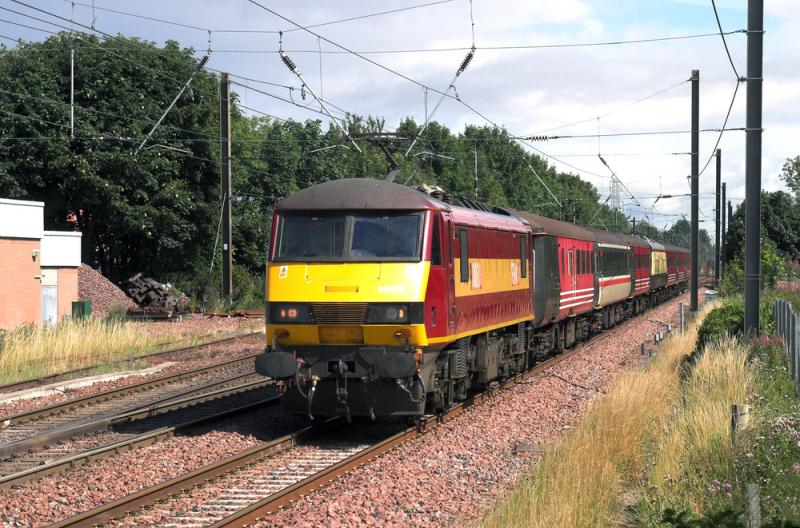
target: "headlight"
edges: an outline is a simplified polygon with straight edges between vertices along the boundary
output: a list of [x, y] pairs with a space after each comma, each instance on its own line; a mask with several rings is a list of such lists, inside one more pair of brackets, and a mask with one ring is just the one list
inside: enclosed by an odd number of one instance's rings
[[269, 303], [268, 323], [294, 323], [303, 324], [314, 323], [314, 318], [310, 303], [306, 303]]
[[406, 323], [410, 322], [410, 312], [409, 305], [403, 304], [371, 304], [368, 309], [365, 323], [382, 323], [386, 324], [399, 323]]

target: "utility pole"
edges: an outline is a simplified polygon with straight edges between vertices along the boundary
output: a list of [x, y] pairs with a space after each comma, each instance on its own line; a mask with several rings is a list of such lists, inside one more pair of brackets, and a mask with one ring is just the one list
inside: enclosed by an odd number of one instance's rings
[[698, 311], [698, 277], [699, 267], [698, 263], [699, 225], [698, 211], [699, 205], [699, 107], [699, 70], [692, 70], [691, 79], [692, 106], [691, 111], [691, 267], [690, 290], [690, 310], [694, 312]]
[[230, 83], [228, 73], [221, 73], [220, 78], [220, 140], [221, 174], [222, 222], [222, 296], [230, 304], [232, 293], [232, 249], [231, 245], [232, 233], [231, 204], [231, 128], [230, 117], [231, 113], [230, 102]]
[[715, 206], [715, 225], [716, 229], [715, 242], [715, 286], [718, 287], [719, 285], [721, 269], [721, 251], [720, 247], [721, 227], [721, 208], [720, 204], [721, 184], [721, 149], [716, 149], [716, 177]]
[[725, 243], [726, 231], [726, 183], [722, 183], [721, 198], [719, 205], [721, 209], [722, 218], [721, 223], [721, 242], [720, 240], [721, 247], [720, 270], [720, 276], [724, 275], [724, 266], [726, 242]]
[[730, 228], [730, 224], [732, 221], [733, 212], [731, 200], [727, 202], [728, 220], [728, 224]]
[[477, 149], [476, 147], [473, 151], [474, 157], [474, 177], [475, 195], [475, 199], [478, 200], [478, 166]]
[[761, 273], [760, 264], [761, 161], [762, 139], [762, 88], [763, 84], [762, 71], [763, 49], [763, 0], [748, 0], [747, 86], [746, 135], [745, 251], [744, 288], [744, 335], [749, 336], [759, 335], [760, 277]]

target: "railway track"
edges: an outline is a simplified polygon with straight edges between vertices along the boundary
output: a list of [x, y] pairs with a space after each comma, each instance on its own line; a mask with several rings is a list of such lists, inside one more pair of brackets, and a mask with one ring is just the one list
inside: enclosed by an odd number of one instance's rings
[[[194, 345], [161, 351], [130, 358], [119, 363], [123, 365], [129, 365], [141, 360], [159, 359], [164, 361], [181, 358], [188, 352], [192, 352], [207, 347], [244, 339], [255, 336], [263, 336], [261, 331], [245, 333], [205, 342]], [[0, 385], [0, 395], [31, 388], [39, 387], [60, 381], [70, 380], [95, 371], [101, 365], [93, 365], [55, 374]]]
[[78, 467], [88, 463], [162, 441], [180, 432], [195, 429], [204, 424], [268, 406], [273, 406], [277, 409], [279, 399], [269, 387], [272, 382], [263, 379], [236, 386], [189, 397], [117, 416], [112, 419], [104, 431], [81, 436], [40, 449], [15, 454], [0, 461], [0, 488], [10, 487], [54, 473]]
[[634, 318], [584, 342], [560, 355], [549, 358], [531, 369], [449, 408], [444, 414], [426, 417], [415, 426], [392, 431], [387, 429], [340, 431], [343, 419], [330, 419], [319, 427], [306, 427], [291, 434], [257, 446], [194, 471], [53, 524], [50, 528], [87, 527], [99, 525], [142, 526], [161, 525], [203, 527], [244, 526], [295, 501], [346, 473], [444, 423], [500, 391], [544, 371], [602, 341], [611, 338], [630, 324], [636, 323]]
[[124, 420], [131, 421], [184, 406], [187, 398], [207, 396], [213, 396], [217, 391], [235, 388], [249, 382], [265, 382], [264, 378], [254, 373], [253, 365], [255, 354], [242, 357], [101, 392], [0, 418], [0, 459], [76, 436], [107, 428], [111, 424]]

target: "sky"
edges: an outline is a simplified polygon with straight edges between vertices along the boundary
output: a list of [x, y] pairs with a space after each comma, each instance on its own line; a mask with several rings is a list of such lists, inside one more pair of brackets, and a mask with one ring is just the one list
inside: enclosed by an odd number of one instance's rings
[[[209, 68], [231, 72], [242, 104], [280, 118], [315, 119], [326, 116], [260, 94], [250, 87], [320, 109], [294, 91], [257, 82], [266, 81], [299, 87], [300, 81], [284, 66], [276, 52], [282, 30], [282, 46], [296, 64], [310, 89], [348, 113], [384, 117], [389, 131], [409, 116], [422, 123], [440, 96], [423, 88], [380, 65], [439, 91], [445, 91], [474, 40], [477, 49], [473, 61], [454, 84], [461, 102], [447, 97], [432, 118], [458, 133], [466, 125], [500, 124], [513, 135], [587, 135], [650, 131], [690, 130], [691, 86], [687, 81], [693, 69], [700, 70], [700, 128], [721, 128], [737, 81], [719, 34], [698, 38], [634, 44], [511, 49], [486, 48], [609, 42], [714, 33], [718, 31], [710, 0], [466, 0], [302, 1], [236, 0], [225, 1], [75, 0], [22, 0], [29, 4], [112, 34], [121, 33], [162, 44], [168, 39], [196, 49], [198, 58], [211, 49]], [[665, 227], [689, 212], [689, 196], [656, 200], [657, 195], [689, 194], [690, 134], [683, 134], [551, 139], [533, 143], [560, 170], [572, 172], [595, 185], [604, 198], [609, 195], [610, 173], [597, 157], [598, 151], [637, 200], [622, 195], [625, 213]], [[786, 158], [800, 155], [800, 55], [796, 51], [796, 35], [800, 33], [800, 3], [796, 0], [766, 0], [765, 12], [762, 188], [772, 191], [785, 188], [779, 174]], [[722, 176], [734, 207], [745, 196], [745, 132], [731, 130], [721, 136]], [[715, 164], [713, 160], [700, 179], [701, 227], [713, 231]], [[716, 0], [724, 31], [744, 30], [747, 24], [746, 0]], [[739, 76], [746, 75], [746, 34], [737, 33], [726, 37]], [[0, 36], [37, 41], [48, 35], [0, 21]], [[746, 84], [742, 83], [727, 127], [745, 127]], [[707, 163], [720, 134], [700, 133], [700, 169]], [[321, 39], [294, 25], [306, 26], [393, 10], [389, 13], [311, 28]], [[3, 10], [1, 19], [46, 28], [46, 24]], [[11, 0], [0, 0], [0, 6], [51, 19]], [[365, 59], [343, 51], [331, 42], [361, 53]], [[397, 52], [401, 50], [435, 50], [457, 48], [451, 51]], [[184, 27], [141, 17], [155, 18], [194, 27]], [[141, 15], [137, 17], [115, 13], [108, 9]]]

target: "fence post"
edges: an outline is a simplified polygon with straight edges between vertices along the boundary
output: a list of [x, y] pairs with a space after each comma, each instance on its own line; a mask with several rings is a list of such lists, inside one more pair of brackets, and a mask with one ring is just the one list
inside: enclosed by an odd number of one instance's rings
[[747, 489], [748, 519], [748, 528], [761, 528], [760, 503], [760, 490], [758, 484], [748, 484]]
[[680, 331], [682, 335], [685, 331], [685, 308], [683, 303], [679, 304], [680, 326]]
[[745, 404], [733, 404], [731, 408], [731, 437], [732, 445], [736, 445], [736, 437], [738, 432], [748, 427], [750, 406]]
[[776, 307], [777, 299], [773, 299], [772, 309], [772, 313], [773, 323], [776, 326], [776, 332], [778, 328], [777, 319], [777, 312]]
[[796, 315], [794, 319], [795, 323], [794, 340], [794, 344], [792, 352], [792, 356], [794, 359], [794, 367], [793, 376], [798, 388], [798, 392], [800, 396], [800, 328], [798, 324], [797, 325], [798, 319]]
[[796, 375], [797, 365], [797, 354], [796, 354], [798, 346], [797, 335], [797, 318], [794, 314], [790, 312], [790, 323], [788, 329], [786, 343], [787, 341], [788, 352], [789, 356], [794, 360], [790, 362], [792, 369], [792, 375], [796, 381], [797, 379]]

